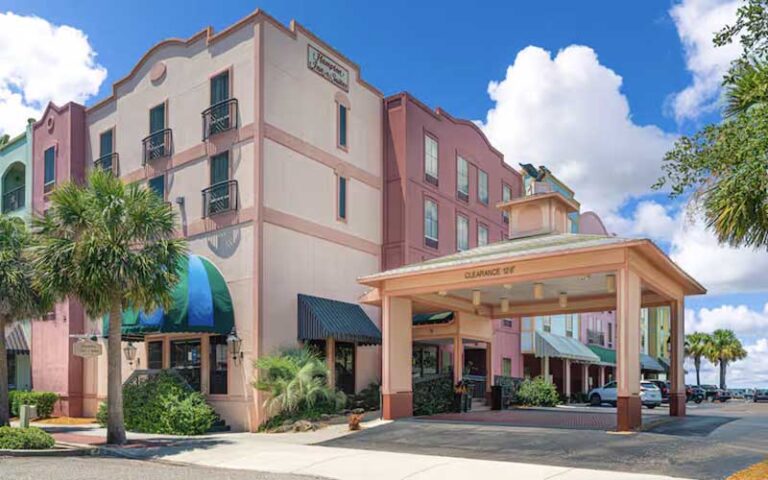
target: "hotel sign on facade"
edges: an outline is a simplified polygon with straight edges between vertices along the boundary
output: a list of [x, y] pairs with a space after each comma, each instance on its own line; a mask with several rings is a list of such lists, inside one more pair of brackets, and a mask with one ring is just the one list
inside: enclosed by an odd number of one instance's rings
[[349, 85], [349, 72], [335, 61], [320, 51], [312, 45], [308, 45], [307, 62], [308, 68], [318, 74], [345, 91], [348, 91]]

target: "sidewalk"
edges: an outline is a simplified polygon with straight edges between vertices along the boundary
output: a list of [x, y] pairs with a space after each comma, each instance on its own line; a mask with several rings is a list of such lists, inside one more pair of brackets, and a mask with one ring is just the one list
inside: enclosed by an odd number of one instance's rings
[[[348, 434], [343, 426], [334, 426], [314, 432], [299, 434], [255, 434], [243, 433], [208, 435], [192, 438], [151, 435], [130, 435], [131, 445], [121, 448], [103, 447], [104, 452], [129, 458], [181, 463], [212, 467], [319, 476], [339, 480], [395, 480], [399, 479], [420, 480], [447, 480], [473, 478], [516, 478], [527, 480], [664, 480], [672, 477], [494, 461], [316, 446], [311, 444]], [[104, 429], [85, 428], [54, 434], [83, 439], [93, 438], [92, 444], [103, 440]], [[366, 424], [368, 429], [385, 422], [376, 421]]]

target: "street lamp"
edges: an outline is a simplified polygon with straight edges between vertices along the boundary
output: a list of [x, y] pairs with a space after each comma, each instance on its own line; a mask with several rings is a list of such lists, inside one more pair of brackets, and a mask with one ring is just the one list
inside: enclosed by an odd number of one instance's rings
[[234, 363], [237, 364], [243, 358], [243, 353], [241, 352], [242, 340], [238, 335], [234, 326], [227, 338], [227, 343]]
[[123, 350], [125, 357], [131, 366], [133, 365], [133, 361], [135, 360], [137, 352], [137, 348], [134, 346], [132, 342], [129, 342], [123, 349]]

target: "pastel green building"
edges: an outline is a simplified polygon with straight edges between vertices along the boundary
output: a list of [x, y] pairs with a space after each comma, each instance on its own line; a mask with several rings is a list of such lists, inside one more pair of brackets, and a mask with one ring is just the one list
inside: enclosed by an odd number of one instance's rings
[[27, 217], [31, 203], [31, 184], [32, 180], [31, 163], [31, 150], [32, 146], [31, 135], [31, 122], [29, 122], [24, 132], [12, 138], [4, 137], [0, 138], [0, 210], [4, 214]]

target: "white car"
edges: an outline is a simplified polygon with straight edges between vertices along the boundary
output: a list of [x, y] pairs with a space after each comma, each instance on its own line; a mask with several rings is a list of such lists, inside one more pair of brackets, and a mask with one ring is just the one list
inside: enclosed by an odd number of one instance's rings
[[[617, 400], [617, 383], [614, 380], [601, 387], [593, 389], [589, 392], [588, 397], [591, 405], [598, 406], [604, 403], [608, 403], [613, 406], [616, 406]], [[642, 404], [650, 409], [654, 408], [661, 405], [661, 391], [657, 386], [650, 382], [642, 381], [640, 387], [640, 396]]]

